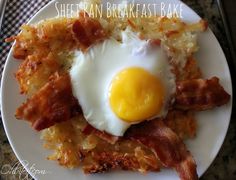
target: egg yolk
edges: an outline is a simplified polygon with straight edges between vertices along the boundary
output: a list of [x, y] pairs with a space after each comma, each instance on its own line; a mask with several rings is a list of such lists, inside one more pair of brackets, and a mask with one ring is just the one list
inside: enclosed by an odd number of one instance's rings
[[111, 107], [114, 112], [118, 117], [127, 122], [137, 122], [148, 119], [158, 114], [161, 110], [163, 105], [164, 95], [164, 88], [162, 84], [160, 79], [151, 74], [145, 70], [141, 68], [135, 67], [125, 69], [118, 73], [114, 78], [110, 86], [109, 93], [109, 99]]

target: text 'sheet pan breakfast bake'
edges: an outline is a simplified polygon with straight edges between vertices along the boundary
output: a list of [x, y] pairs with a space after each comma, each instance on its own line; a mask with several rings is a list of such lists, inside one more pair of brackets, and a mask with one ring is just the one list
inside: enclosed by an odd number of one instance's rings
[[146, 16], [142, 14], [137, 17], [125, 16], [129, 5], [123, 2], [123, 8], [113, 9], [113, 13], [123, 14], [122, 18], [107, 15], [104, 10], [102, 17], [92, 16], [91, 11], [100, 6], [99, 1], [86, 1], [79, 5], [88, 4], [72, 17], [58, 17], [45, 20], [33, 25], [23, 25], [19, 34], [5, 40], [9, 42], [15, 41], [13, 57], [21, 62], [15, 76], [20, 88], [20, 93], [25, 95], [29, 98], [16, 110], [15, 117], [30, 122], [33, 128], [41, 133], [45, 148], [52, 150], [52, 154], [48, 155], [48, 160], [55, 160], [62, 166], [69, 168], [81, 167], [85, 173], [100, 173], [115, 169], [138, 171], [145, 174], [151, 171], [157, 172], [164, 168], [174, 169], [182, 180], [191, 180], [198, 179], [194, 158], [183, 142], [191, 138], [193, 142], [197, 132], [197, 122], [195, 112], [209, 110], [228, 103], [230, 96], [221, 85], [218, 77], [204, 78], [193, 53], [198, 52], [197, 35], [207, 30], [208, 26], [206, 21], [202, 20], [196, 23], [186, 23], [176, 16]]

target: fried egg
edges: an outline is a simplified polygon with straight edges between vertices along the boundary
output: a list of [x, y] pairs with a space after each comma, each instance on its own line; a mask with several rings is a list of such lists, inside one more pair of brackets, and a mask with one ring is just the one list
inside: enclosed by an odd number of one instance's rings
[[97, 129], [116, 136], [122, 136], [129, 127], [133, 124], [159, 117], [165, 117], [175, 91], [175, 77], [171, 70], [171, 66], [165, 53], [161, 46], [154, 45], [148, 40], [141, 40], [137, 34], [128, 29], [121, 33], [121, 41], [118, 41], [112, 37], [94, 45], [87, 52], [76, 51], [70, 74], [72, 85], [73, 95], [77, 98], [82, 109], [84, 116], [88, 123]]

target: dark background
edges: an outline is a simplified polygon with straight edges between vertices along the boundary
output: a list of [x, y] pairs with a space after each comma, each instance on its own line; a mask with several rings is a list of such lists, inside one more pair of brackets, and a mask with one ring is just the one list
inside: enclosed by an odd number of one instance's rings
[[228, 21], [229, 26], [230, 28], [230, 32], [232, 36], [234, 42], [232, 43], [234, 43], [234, 47], [236, 47], [236, 1], [234, 0], [222, 0], [222, 6], [225, 11], [226, 18]]
[[[222, 147], [219, 153], [213, 163], [201, 178], [203, 180], [236, 180], [236, 112], [235, 99], [234, 97], [233, 102], [233, 107], [231, 120], [228, 132], [226, 138]], [[233, 86], [233, 92], [235, 98], [235, 82], [236, 84], [235, 74], [236, 66], [236, 0], [217, 0], [219, 11], [224, 29], [221, 29], [219, 25], [220, 32], [221, 30], [222, 37], [218, 36], [217, 37], [225, 53], [230, 68]], [[222, 39], [227, 39], [226, 42]], [[218, 23], [214, 22], [214, 18], [212, 23]], [[214, 34], [216, 32], [213, 30]]]

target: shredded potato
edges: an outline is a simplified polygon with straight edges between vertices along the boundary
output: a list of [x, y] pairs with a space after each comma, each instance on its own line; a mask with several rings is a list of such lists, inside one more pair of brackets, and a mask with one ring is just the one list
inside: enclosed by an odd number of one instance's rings
[[[17, 43], [14, 49], [14, 57], [18, 59], [24, 59], [26, 60], [20, 67], [16, 75], [16, 77], [19, 82], [22, 93], [28, 94], [32, 94], [44, 85], [47, 81], [48, 77], [57, 71], [64, 71], [70, 68], [72, 61], [73, 54], [69, 53], [76, 48], [76, 43], [71, 32], [71, 27], [76, 18], [56, 18], [43, 21], [34, 26], [30, 25], [26, 25], [22, 26], [22, 31], [19, 35], [15, 37]], [[128, 19], [108, 18], [105, 17], [99, 20], [108, 33], [119, 40], [121, 38], [119, 32], [130, 26], [134, 31], [138, 32], [141, 38], [150, 39], [157, 39], [161, 40], [162, 44], [173, 64], [177, 67], [184, 67], [187, 59], [193, 55], [198, 49], [196, 38], [196, 32], [205, 31], [207, 24], [202, 20], [198, 23], [189, 25], [176, 18], [156, 17]]]
[[22, 25], [22, 31], [19, 35], [15, 37], [16, 40], [16, 44], [14, 48], [14, 57], [18, 59], [24, 59], [24, 61], [21, 65], [16, 73], [16, 77], [20, 85], [21, 93], [27, 94], [31, 95], [42, 87], [48, 80], [51, 75], [56, 72], [62, 72], [66, 70], [70, 67], [71, 63], [71, 58], [72, 56], [69, 51], [75, 48], [75, 43], [70, 32], [70, 28], [71, 24], [76, 20], [74, 19], [59, 18], [61, 19], [51, 19], [43, 21], [36, 25]]
[[[138, 170], [141, 172], [145, 172], [149, 170], [156, 171], [160, 170], [161, 164], [151, 150], [140, 144], [126, 140], [120, 141], [113, 145], [110, 144], [93, 134], [88, 136], [81, 133], [87, 123], [83, 116], [78, 116], [70, 120], [57, 124], [44, 130], [41, 137], [45, 142], [44, 147], [53, 150], [53, 154], [48, 157], [49, 160], [55, 160], [61, 165], [70, 168], [78, 167], [82, 164], [84, 171], [88, 173], [95, 172], [102, 172], [114, 168], [118, 168], [134, 170]], [[26, 25], [22, 26], [22, 32], [14, 38], [16, 42], [14, 49], [14, 57], [23, 61], [16, 73], [16, 77], [20, 86], [21, 92], [30, 96], [35, 93], [48, 82], [50, 76], [56, 72], [60, 74], [66, 72], [71, 67], [73, 55], [74, 54], [70, 52], [78, 47], [73, 37], [71, 30], [72, 25], [78, 18], [56, 18], [43, 21], [35, 25]], [[192, 54], [198, 50], [196, 33], [206, 30], [207, 26], [206, 22], [202, 20], [194, 24], [187, 24], [176, 18], [159, 17], [143, 18], [125, 18], [121, 19], [104, 17], [98, 19], [101, 24], [108, 34], [119, 40], [121, 39], [119, 31], [129, 28], [138, 33], [141, 39], [151, 39], [160, 40], [162, 46], [166, 51], [171, 62], [175, 68], [173, 70], [176, 75], [177, 81], [181, 80], [198, 78], [201, 77], [201, 73]], [[189, 112], [175, 111], [170, 113], [165, 123], [182, 138], [185, 139], [194, 137], [196, 133], [196, 123], [193, 114]], [[94, 3], [90, 0], [86, 2]]]

